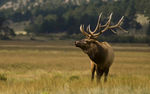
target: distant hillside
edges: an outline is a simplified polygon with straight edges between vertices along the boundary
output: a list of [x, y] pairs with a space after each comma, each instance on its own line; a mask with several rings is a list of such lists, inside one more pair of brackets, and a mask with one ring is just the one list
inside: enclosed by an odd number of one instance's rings
[[[46, 3], [54, 3], [58, 1], [55, 0], [2, 0], [1, 3], [0, 9], [4, 9], [13, 8], [13, 10], [17, 10], [17, 9], [25, 7], [29, 9], [32, 7], [41, 6], [45, 4]], [[64, 2], [64, 4], [67, 3], [71, 2], [75, 4], [80, 4], [81, 1], [86, 1], [87, 2], [90, 0], [58, 0], [59, 2], [63, 4]]]
[[[130, 36], [136, 36], [137, 38], [137, 35], [141, 37], [146, 36], [146, 32], [148, 32], [149, 31], [148, 26], [150, 17], [149, 12], [150, 6], [150, 0], [147, 3], [147, 0], [1, 0], [0, 5], [0, 15], [6, 19], [13, 24], [9, 25], [16, 31], [24, 31], [22, 30], [36, 34], [42, 34], [57, 33], [64, 32], [68, 34], [76, 34], [80, 33], [79, 26], [80, 28], [80, 24], [84, 24], [86, 28], [87, 27], [89, 23], [91, 25], [91, 29], [94, 29], [95, 23], [97, 23], [98, 14], [103, 11], [103, 13], [101, 20], [101, 24], [105, 24], [107, 20], [110, 13], [113, 12], [113, 16], [112, 18], [111, 25], [115, 25], [121, 17], [122, 16], [124, 15], [124, 21], [122, 25], [123, 28], [130, 31]], [[115, 35], [111, 32], [106, 32], [104, 35], [108, 36], [109, 35]]]
[[[91, 1], [89, 0], [0, 0], [0, 10], [5, 9], [13, 8], [13, 10], [16, 10], [21, 8], [25, 8], [25, 7], [29, 9], [32, 7], [41, 6], [46, 4], [47, 3], [56, 3], [57, 2], [58, 3], [59, 2], [63, 4], [71, 3], [76, 5], [80, 5], [82, 3], [87, 3]], [[117, 0], [101, 0], [105, 2], [110, 1], [119, 1]]]

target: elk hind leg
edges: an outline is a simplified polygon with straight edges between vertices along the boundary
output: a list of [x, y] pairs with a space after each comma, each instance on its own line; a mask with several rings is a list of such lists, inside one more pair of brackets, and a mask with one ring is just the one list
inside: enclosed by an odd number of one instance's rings
[[94, 79], [94, 76], [96, 68], [96, 66], [91, 60], [91, 74], [92, 72], [91, 81], [95, 80]]
[[108, 72], [109, 74], [109, 68], [105, 70], [104, 75], [104, 82], [107, 82]]

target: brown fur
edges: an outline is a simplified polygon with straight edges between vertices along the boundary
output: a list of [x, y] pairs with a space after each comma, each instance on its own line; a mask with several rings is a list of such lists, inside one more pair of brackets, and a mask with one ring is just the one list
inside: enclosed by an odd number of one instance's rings
[[114, 58], [114, 53], [112, 47], [106, 42], [100, 42], [95, 39], [82, 39], [84, 40], [76, 41], [75, 43], [76, 47], [79, 47], [80, 48], [88, 55], [91, 60], [91, 69], [92, 75], [91, 79], [93, 82], [95, 72], [96, 70], [97, 76], [97, 81], [99, 82], [102, 75], [104, 74], [105, 78], [104, 79], [105, 83], [107, 80], [107, 78], [110, 66], [112, 65]]

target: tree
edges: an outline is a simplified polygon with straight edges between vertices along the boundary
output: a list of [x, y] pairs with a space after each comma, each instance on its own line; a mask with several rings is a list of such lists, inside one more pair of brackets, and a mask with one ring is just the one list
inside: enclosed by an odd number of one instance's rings
[[150, 37], [150, 20], [149, 23], [147, 30], [147, 36]]
[[124, 27], [127, 28], [131, 28], [140, 29], [141, 27], [141, 26], [136, 20], [136, 14], [135, 1], [133, 0], [126, 0], [124, 1], [125, 5], [126, 7], [127, 5], [126, 9], [125, 14], [126, 17], [124, 21]]
[[149, 23], [149, 25], [148, 26], [146, 34], [147, 32], [147, 41], [150, 45], [150, 20]]
[[8, 23], [7, 23], [5, 18], [0, 15], [0, 38], [1, 40], [5, 40], [9, 39], [14, 36], [15, 36], [15, 34], [13, 30], [14, 29], [11, 29], [8, 25]]

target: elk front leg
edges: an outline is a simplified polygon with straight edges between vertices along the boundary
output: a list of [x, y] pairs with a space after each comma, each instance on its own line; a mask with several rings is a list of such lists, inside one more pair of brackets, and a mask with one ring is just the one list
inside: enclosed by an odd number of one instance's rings
[[91, 81], [95, 80], [94, 79], [94, 76], [96, 68], [96, 67], [95, 63], [91, 61], [91, 74], [92, 72]]
[[99, 83], [102, 75], [103, 75], [104, 71], [102, 70], [98, 67], [96, 68], [97, 76], [97, 83]]
[[108, 72], [109, 74], [109, 69], [106, 69], [104, 73], [105, 79], [104, 77], [104, 82], [107, 82]]

